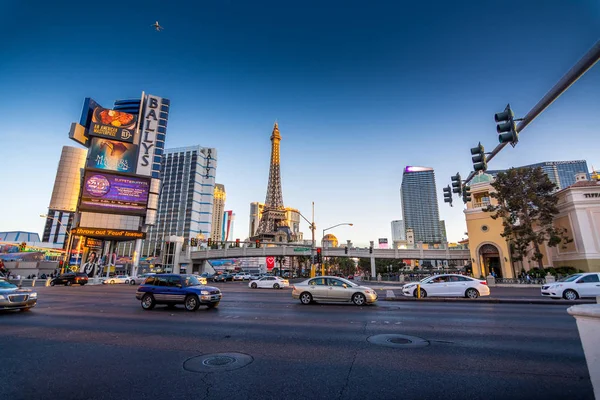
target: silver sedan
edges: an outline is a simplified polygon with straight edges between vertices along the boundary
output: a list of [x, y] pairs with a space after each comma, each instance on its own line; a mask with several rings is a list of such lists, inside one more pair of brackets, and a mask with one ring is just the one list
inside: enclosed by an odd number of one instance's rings
[[343, 278], [331, 276], [323, 276], [309, 279], [297, 284], [293, 284], [292, 297], [300, 300], [302, 304], [309, 304], [314, 301], [335, 302], [352, 302], [359, 306], [375, 303], [378, 298], [376, 291], [371, 288], [359, 285]]
[[26, 311], [35, 306], [37, 302], [37, 293], [27, 289], [20, 289], [15, 285], [3, 278], [0, 278], [0, 310], [8, 310], [19, 309], [23, 311]]

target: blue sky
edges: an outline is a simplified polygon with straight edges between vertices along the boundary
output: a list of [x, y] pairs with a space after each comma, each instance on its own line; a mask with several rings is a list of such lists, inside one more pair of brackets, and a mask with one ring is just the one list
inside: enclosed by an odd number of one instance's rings
[[[43, 231], [43, 221], [38, 215], [47, 211], [62, 145], [77, 145], [66, 137], [71, 123], [77, 121], [86, 95], [109, 107], [115, 99], [138, 97], [142, 90], [172, 100], [166, 147], [200, 145], [219, 149], [217, 180], [227, 188], [226, 208], [236, 212], [234, 237], [247, 238], [249, 202], [264, 201], [267, 184], [272, 124], [278, 120], [282, 137], [281, 148], [284, 203], [310, 217], [312, 200], [314, 204], [318, 238], [322, 229], [345, 221], [355, 224], [330, 230], [342, 241], [350, 239], [359, 246], [391, 235], [390, 221], [402, 218], [399, 189], [405, 165], [429, 166], [435, 168], [440, 211], [451, 241], [462, 239], [466, 230], [461, 204], [456, 197], [453, 209], [443, 203], [442, 189], [457, 171], [466, 176], [471, 169], [469, 148], [481, 141], [490, 151], [497, 143], [493, 115], [510, 102], [518, 116], [524, 115], [600, 37], [600, 4], [596, 1], [466, 1], [462, 2], [336, 1], [123, 1], [117, 5], [76, 1], [4, 1], [0, 2], [0, 109], [2, 113], [0, 168], [3, 180], [1, 230]], [[489, 164], [492, 170], [542, 161], [580, 159], [600, 168], [599, 113], [600, 66], [594, 67], [524, 131], [516, 148], [507, 147]], [[149, 26], [157, 19], [166, 30], [158, 33]], [[302, 225], [306, 239], [311, 236], [306, 224]]]

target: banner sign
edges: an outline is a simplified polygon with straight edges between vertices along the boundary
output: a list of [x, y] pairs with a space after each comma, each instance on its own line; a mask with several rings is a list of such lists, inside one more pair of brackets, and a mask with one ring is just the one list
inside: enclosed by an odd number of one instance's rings
[[150, 179], [146, 178], [123, 176], [112, 174], [86, 170], [83, 183], [81, 199], [79, 207], [80, 211], [102, 212], [135, 215], [145, 215], [146, 209], [149, 193]]
[[113, 140], [98, 138], [93, 138], [91, 145], [88, 151], [88, 157], [86, 167], [105, 170], [109, 170], [127, 173], [135, 173], [136, 160], [137, 154], [137, 146], [132, 144], [122, 142]]
[[94, 136], [132, 143], [133, 143], [135, 130], [137, 119], [135, 115], [123, 112], [100, 107], [96, 107], [93, 112], [91, 122], [88, 133], [90, 136]]
[[93, 228], [77, 227], [72, 229], [72, 234], [85, 236], [97, 238], [116, 239], [124, 239], [128, 240], [137, 239], [145, 239], [146, 233], [137, 231], [125, 230], [112, 229], [100, 228]]

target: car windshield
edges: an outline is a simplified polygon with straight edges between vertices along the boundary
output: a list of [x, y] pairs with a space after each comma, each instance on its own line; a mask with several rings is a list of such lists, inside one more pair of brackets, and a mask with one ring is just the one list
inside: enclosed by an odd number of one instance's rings
[[10, 289], [17, 288], [17, 286], [9, 282], [4, 280], [0, 280], [0, 289]]
[[582, 276], [581, 274], [574, 274], [576, 275], [571, 275], [561, 279], [557, 282], [572, 282], [576, 280]]
[[195, 286], [202, 285], [202, 284], [195, 276], [189, 275], [191, 276], [186, 276], [184, 280], [184, 286], [188, 287], [191, 286]]
[[359, 286], [359, 285], [348, 280], [344, 278], [338, 277], [335, 278], [341, 281], [347, 285], [351, 287], [355, 287]]

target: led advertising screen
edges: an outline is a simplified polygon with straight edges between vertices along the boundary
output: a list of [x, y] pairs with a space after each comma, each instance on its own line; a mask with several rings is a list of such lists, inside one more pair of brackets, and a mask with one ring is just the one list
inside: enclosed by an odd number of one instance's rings
[[90, 168], [114, 171], [126, 173], [135, 173], [137, 158], [137, 145], [106, 139], [96, 137], [92, 139], [91, 145], [88, 151], [88, 157], [86, 167]]
[[91, 125], [90, 123], [88, 134], [91, 136], [99, 137], [132, 143], [134, 139], [134, 136], [137, 119], [135, 115], [123, 112], [100, 107], [96, 107], [93, 111]]
[[82, 192], [79, 210], [84, 211], [112, 213], [134, 215], [144, 215], [146, 212], [150, 183], [150, 179], [146, 178], [132, 177], [94, 171], [86, 170], [82, 187]]

